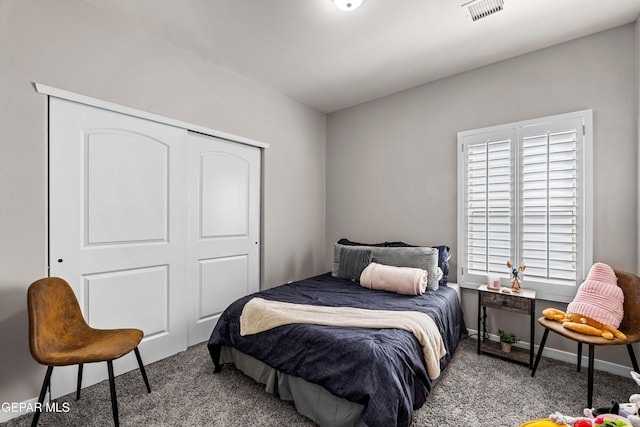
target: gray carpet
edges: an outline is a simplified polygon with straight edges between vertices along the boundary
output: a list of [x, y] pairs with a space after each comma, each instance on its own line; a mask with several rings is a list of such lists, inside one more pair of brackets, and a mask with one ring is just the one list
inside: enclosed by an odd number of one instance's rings
[[[212, 374], [212, 364], [204, 343], [169, 358], [149, 365], [147, 370], [153, 393], [147, 394], [138, 370], [116, 377], [121, 426], [315, 426], [312, 422], [297, 413], [293, 405], [265, 392], [263, 387], [230, 366], [225, 366], [220, 374]], [[543, 358], [534, 379], [527, 367], [476, 353], [476, 340], [465, 338], [461, 343], [452, 361], [422, 408], [415, 412], [412, 426], [493, 426], [516, 427], [523, 422], [547, 416], [556, 411], [575, 416], [581, 415], [586, 401], [587, 376], [585, 368], [578, 374], [574, 365]], [[108, 381], [83, 389], [81, 400], [77, 402], [72, 395], [62, 397], [57, 401], [70, 403], [69, 413], [43, 413], [40, 420], [41, 426], [113, 426], [111, 411]], [[595, 371], [594, 406], [606, 406], [611, 400], [626, 401], [630, 395], [640, 390], [630, 377], [622, 377]], [[29, 425], [32, 417], [28, 414], [1, 425], [8, 427]]]

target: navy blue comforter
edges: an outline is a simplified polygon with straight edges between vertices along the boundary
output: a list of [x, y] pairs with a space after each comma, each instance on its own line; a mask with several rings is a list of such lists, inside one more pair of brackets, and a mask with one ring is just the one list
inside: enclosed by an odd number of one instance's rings
[[432, 387], [432, 382], [428, 377], [419, 342], [411, 333], [397, 329], [371, 329], [298, 324], [282, 326], [251, 336], [240, 337], [239, 318], [245, 303], [255, 296], [266, 299], [303, 304], [341, 307], [345, 306], [372, 309], [422, 311], [433, 318], [443, 337], [447, 353], [441, 360], [441, 369], [447, 365], [465, 329], [456, 292], [446, 286], [415, 297], [362, 288], [356, 283], [333, 277], [329, 273], [270, 289], [239, 299], [228, 307], [221, 316], [207, 344], [214, 363], [218, 369], [219, 345], [229, 345], [260, 360], [275, 369], [320, 385], [335, 395], [364, 405], [364, 421], [370, 426], [406, 426], [410, 424], [413, 411], [422, 407]]

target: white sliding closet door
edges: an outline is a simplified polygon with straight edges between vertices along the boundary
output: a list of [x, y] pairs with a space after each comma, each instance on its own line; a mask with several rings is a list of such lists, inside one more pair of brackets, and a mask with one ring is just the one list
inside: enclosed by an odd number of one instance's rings
[[[187, 130], [139, 118], [52, 97], [50, 106], [50, 275], [65, 278], [73, 287], [88, 323], [97, 328], [135, 327], [143, 330], [145, 335], [140, 348], [145, 363], [156, 361], [185, 349], [187, 345], [186, 238], [186, 151]], [[53, 391], [57, 396], [72, 391], [75, 385], [76, 368], [58, 368], [54, 370]], [[106, 378], [106, 364], [91, 364], [86, 366], [83, 385], [88, 385]], [[135, 356], [128, 354], [114, 364], [117, 374], [136, 368]]]
[[208, 339], [221, 312], [235, 299], [259, 290], [260, 163], [261, 153], [259, 148], [231, 142], [205, 135], [190, 133], [188, 143], [189, 216], [188, 220], [189, 270], [189, 345]]

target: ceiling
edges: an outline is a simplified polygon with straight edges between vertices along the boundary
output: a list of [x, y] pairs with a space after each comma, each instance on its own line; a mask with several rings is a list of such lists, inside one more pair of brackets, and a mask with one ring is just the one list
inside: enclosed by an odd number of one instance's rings
[[640, 0], [505, 0], [504, 10], [474, 22], [467, 14], [462, 0], [367, 0], [355, 11], [341, 12], [328, 0], [83, 0], [96, 7], [238, 74], [256, 81], [322, 112], [331, 112], [445, 77], [552, 45], [634, 21], [640, 12]]

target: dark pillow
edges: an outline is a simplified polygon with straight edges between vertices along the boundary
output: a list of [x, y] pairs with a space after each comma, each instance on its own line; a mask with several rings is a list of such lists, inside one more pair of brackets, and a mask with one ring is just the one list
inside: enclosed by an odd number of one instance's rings
[[396, 242], [385, 242], [387, 247], [415, 247], [415, 245], [408, 244], [404, 242], [398, 241]]
[[337, 277], [358, 282], [359, 282], [360, 276], [362, 272], [372, 261], [372, 252], [368, 250], [352, 249], [344, 246], [340, 251], [340, 262]]
[[438, 265], [442, 271], [443, 275], [440, 281], [440, 285], [446, 285], [448, 281], [449, 266], [449, 262], [450, 254], [449, 255], [450, 248], [445, 245], [439, 246], [433, 246], [438, 249], [439, 255]]
[[383, 242], [379, 243], [371, 244], [356, 242], [354, 242], [344, 238], [341, 238], [337, 243], [342, 245], [349, 246], [365, 246], [380, 247], [384, 247], [388, 246], [387, 242]]
[[[440, 287], [446, 285], [448, 281], [449, 265], [449, 260], [450, 256], [449, 253], [450, 249], [447, 245], [432, 246], [438, 249], [438, 266], [441, 270], [443, 274], [439, 282]], [[412, 245], [401, 241], [391, 242], [385, 242], [373, 244], [369, 244], [349, 241], [351, 240], [343, 238], [338, 241], [339, 244], [350, 246], [363, 246], [386, 247], [416, 247], [416, 245]]]

